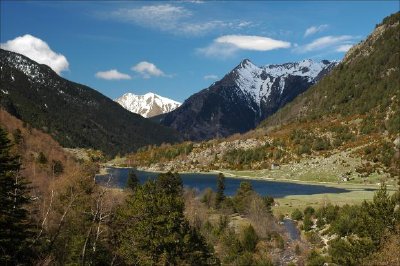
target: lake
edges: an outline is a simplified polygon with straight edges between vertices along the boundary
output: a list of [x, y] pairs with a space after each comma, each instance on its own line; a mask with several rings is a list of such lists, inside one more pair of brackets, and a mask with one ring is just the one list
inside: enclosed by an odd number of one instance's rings
[[[277, 198], [293, 195], [306, 195], [330, 193], [345, 193], [350, 191], [346, 189], [326, 186], [322, 185], [316, 185], [296, 183], [272, 181], [266, 180], [253, 180], [242, 178], [238, 178], [226, 177], [225, 182], [225, 194], [229, 196], [234, 195], [239, 186], [242, 181], [249, 181], [252, 185], [254, 190], [261, 195], [268, 195]], [[216, 190], [216, 180], [217, 174], [207, 174], [185, 173], [180, 175], [185, 187], [195, 188], [200, 191], [209, 188]], [[114, 187], [124, 188], [127, 180], [130, 169], [126, 168], [108, 168], [108, 175], [99, 175], [95, 178], [98, 183], [103, 184], [111, 177], [111, 185]], [[136, 174], [142, 183], [157, 176], [157, 173], [141, 171], [135, 170]]]

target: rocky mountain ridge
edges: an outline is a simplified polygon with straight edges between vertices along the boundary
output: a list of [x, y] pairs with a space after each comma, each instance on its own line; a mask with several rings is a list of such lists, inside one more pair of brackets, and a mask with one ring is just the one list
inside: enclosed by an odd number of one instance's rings
[[174, 128], [187, 139], [194, 140], [203, 140], [228, 136], [237, 133], [243, 133], [256, 127], [261, 121], [275, 112], [318, 81], [339, 63], [325, 60], [320, 61], [304, 60], [299, 62], [276, 65], [268, 65], [261, 67], [256, 67], [250, 60], [245, 59], [222, 79], [214, 83], [208, 88], [193, 95], [178, 108], [165, 116], [161, 121], [161, 124]]

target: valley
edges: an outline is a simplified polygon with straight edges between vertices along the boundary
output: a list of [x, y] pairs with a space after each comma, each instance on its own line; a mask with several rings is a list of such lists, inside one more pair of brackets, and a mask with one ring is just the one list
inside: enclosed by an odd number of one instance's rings
[[[77, 42], [51, 40], [61, 52], [55, 52], [44, 40], [30, 34], [12, 38], [2, 22], [1, 30], [7, 35], [0, 45], [0, 265], [182, 265], [273, 266], [400, 265], [400, 72], [400, 14], [397, 9], [392, 15], [383, 9], [373, 18], [359, 11], [361, 22], [350, 16], [345, 3], [334, 3], [322, 18], [293, 12], [279, 2], [248, 2], [246, 7], [224, 2], [183, 1], [159, 3], [94, 3], [66, 2], [61, 4], [73, 9], [77, 23], [62, 26], [62, 22], [72, 20], [68, 8], [61, 14], [52, 6], [21, 2], [0, 3], [1, 7], [10, 8], [4, 20], [10, 23], [13, 34], [22, 30], [14, 20], [20, 16], [17, 7], [32, 15], [47, 17], [51, 10], [61, 18], [53, 23]], [[271, 25], [262, 27], [266, 5], [288, 11], [268, 18]], [[362, 7], [372, 12], [392, 4], [367, 2]], [[288, 20], [294, 30], [270, 31], [268, 27], [274, 28]], [[355, 27], [343, 27], [333, 9], [348, 15], [342, 19]], [[43, 36], [53, 36], [54, 30], [42, 23]], [[224, 21], [236, 12], [247, 19]], [[99, 26], [89, 32], [82, 20]], [[315, 8], [316, 4], [308, 1], [301, 4]], [[259, 17], [257, 24], [246, 12]]]

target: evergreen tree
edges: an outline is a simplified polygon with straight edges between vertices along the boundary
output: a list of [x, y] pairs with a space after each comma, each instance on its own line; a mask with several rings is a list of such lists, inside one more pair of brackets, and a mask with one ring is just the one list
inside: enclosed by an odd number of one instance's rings
[[255, 251], [258, 240], [259, 239], [252, 225], [250, 225], [244, 229], [243, 232], [242, 247], [243, 245], [244, 250], [251, 252], [253, 252]]
[[137, 186], [134, 194], [130, 195], [126, 203], [118, 210], [115, 223], [117, 244], [117, 255], [122, 264], [135, 265], [205, 265], [214, 264], [215, 260], [211, 254], [204, 240], [201, 236], [195, 229], [190, 227], [183, 214], [184, 208], [184, 204], [182, 194], [182, 183], [178, 174], [166, 173], [168, 174], [160, 174], [156, 180], [151, 180], [142, 185]]
[[156, 181], [157, 189], [163, 192], [164, 193], [173, 195], [178, 196], [182, 196], [183, 190], [183, 183], [181, 178], [178, 173], [174, 173], [168, 172], [169, 173], [165, 173], [159, 174]]
[[20, 165], [18, 156], [14, 156], [10, 153], [11, 145], [10, 141], [7, 137], [6, 131], [0, 127], [0, 230], [0, 265], [12, 265], [24, 263], [28, 263], [31, 254], [29, 250], [29, 244], [32, 234], [32, 229], [26, 206], [30, 201], [28, 194], [29, 192], [28, 184], [24, 178], [19, 175]]
[[46, 157], [43, 152], [39, 152], [37, 159], [37, 162], [40, 164], [46, 164], [48, 161]]
[[59, 160], [52, 160], [52, 165], [53, 175], [57, 176], [63, 173], [64, 171], [64, 167], [61, 161]]
[[130, 170], [128, 174], [128, 178], [127, 180], [126, 187], [131, 190], [134, 191], [136, 187], [140, 184], [139, 180], [137, 176], [133, 170]]
[[221, 173], [220, 172], [217, 178], [217, 187], [216, 200], [215, 198], [216, 203], [216, 207], [219, 208], [221, 203], [224, 199], [225, 197], [224, 193], [225, 187], [225, 178], [223, 174]]

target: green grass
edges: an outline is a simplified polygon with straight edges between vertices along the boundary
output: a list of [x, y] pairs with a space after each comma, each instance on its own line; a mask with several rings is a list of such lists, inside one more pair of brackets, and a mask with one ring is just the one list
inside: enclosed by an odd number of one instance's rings
[[[365, 200], [369, 201], [373, 199], [374, 194], [378, 187], [374, 187], [361, 185], [352, 185], [333, 185], [332, 187], [344, 188], [350, 191], [349, 192], [343, 193], [329, 193], [309, 195], [292, 195], [281, 198], [277, 198], [276, 201], [279, 205], [273, 207], [274, 214], [279, 215], [279, 214], [290, 215], [293, 210], [297, 208], [303, 211], [305, 207], [310, 206], [318, 208], [328, 203], [341, 206], [347, 204], [351, 205], [356, 204], [361, 204]], [[388, 191], [391, 195], [397, 190], [393, 187], [388, 187]], [[367, 188], [374, 189], [372, 190], [364, 190]]]
[[[388, 178], [386, 174], [382, 173], [373, 173], [365, 180], [361, 178], [355, 169], [360, 166], [362, 162], [360, 158], [351, 156], [351, 150], [335, 153], [330, 157], [304, 158], [299, 162], [281, 165], [279, 169], [273, 170], [266, 169], [250, 171], [250, 170], [239, 171], [231, 170], [224, 170], [222, 171], [228, 175], [252, 178], [273, 179], [273, 180], [282, 181], [286, 180], [318, 183], [322, 182], [338, 184], [336, 183], [353, 184], [365, 184], [376, 185], [380, 183], [384, 180], [389, 185], [394, 185], [396, 180]], [[351, 181], [341, 181], [341, 176], [346, 173], [350, 173]]]

